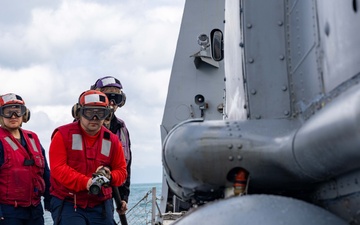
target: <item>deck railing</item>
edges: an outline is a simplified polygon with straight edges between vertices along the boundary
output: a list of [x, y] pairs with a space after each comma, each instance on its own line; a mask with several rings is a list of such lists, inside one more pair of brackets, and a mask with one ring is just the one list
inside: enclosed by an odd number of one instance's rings
[[[126, 215], [127, 221], [129, 225], [156, 225], [155, 221], [157, 216], [161, 216], [161, 214], [158, 202], [160, 199], [156, 197], [156, 189], [154, 186], [152, 189], [145, 193], [145, 195], [133, 206], [129, 209], [127, 211]], [[120, 220], [117, 224], [121, 225], [121, 224]]]

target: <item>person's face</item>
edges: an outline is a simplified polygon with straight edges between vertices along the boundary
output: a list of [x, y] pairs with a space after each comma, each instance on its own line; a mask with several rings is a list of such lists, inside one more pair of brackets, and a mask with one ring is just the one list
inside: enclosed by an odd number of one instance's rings
[[80, 124], [83, 129], [90, 135], [94, 135], [100, 130], [102, 125], [103, 125], [104, 121], [104, 119], [102, 120], [100, 120], [95, 117], [91, 120], [89, 120], [82, 116], [80, 116]]
[[109, 115], [110, 111], [108, 108], [102, 107], [93, 107], [85, 106], [80, 109], [80, 123], [82, 127], [88, 134], [93, 135], [97, 133], [99, 131], [105, 120]]
[[[104, 87], [106, 88], [102, 88], [100, 91], [106, 94], [106, 93], [110, 93], [121, 94], [122, 91], [119, 88], [115, 87]], [[112, 102], [109, 98], [109, 105], [113, 110], [115, 112], [117, 110], [118, 106], [113, 100]]]
[[21, 116], [19, 117], [14, 114], [9, 118], [2, 117], [3, 119], [4, 126], [8, 129], [13, 130], [19, 129], [20, 128], [23, 121], [23, 117]]

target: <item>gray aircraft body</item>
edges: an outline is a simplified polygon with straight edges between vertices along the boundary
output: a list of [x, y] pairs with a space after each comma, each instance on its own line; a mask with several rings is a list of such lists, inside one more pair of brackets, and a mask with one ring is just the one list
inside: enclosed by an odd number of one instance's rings
[[161, 129], [162, 143], [163, 180], [161, 208], [162, 214], [157, 223], [163, 225], [167, 211], [183, 215], [173, 224], [360, 224], [360, 22], [360, 0], [186, 0], [171, 76]]

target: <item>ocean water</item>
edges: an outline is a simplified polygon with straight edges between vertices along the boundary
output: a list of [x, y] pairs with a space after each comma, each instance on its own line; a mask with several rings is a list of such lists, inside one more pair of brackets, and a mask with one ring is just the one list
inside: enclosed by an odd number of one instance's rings
[[[128, 205], [128, 209], [130, 209], [134, 206], [141, 200], [142, 200], [147, 193], [152, 190], [153, 187], [157, 188], [156, 189], [156, 196], [159, 198], [161, 195], [161, 183], [148, 183], [146, 184], [131, 184], [130, 189], [130, 193]], [[53, 225], [53, 220], [52, 220], [50, 212], [45, 211], [44, 215], [45, 221], [45, 225]], [[119, 222], [119, 218], [117, 214], [115, 212], [114, 217], [116, 222]], [[143, 215], [139, 215], [139, 217], [146, 217], [145, 212], [141, 212], [143, 213]], [[131, 218], [128, 218], [128, 223], [131, 224], [129, 220]], [[149, 197], [151, 198], [151, 193]], [[135, 210], [136, 209], [132, 210], [135, 211]], [[136, 223], [131, 223], [134, 224]]]

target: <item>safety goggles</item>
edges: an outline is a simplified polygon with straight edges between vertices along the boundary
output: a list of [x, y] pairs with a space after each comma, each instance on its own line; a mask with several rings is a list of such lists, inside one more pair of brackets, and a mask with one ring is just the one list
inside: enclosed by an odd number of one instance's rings
[[16, 117], [20, 117], [23, 116], [26, 112], [26, 107], [24, 105], [14, 104], [9, 104], [11, 105], [6, 105], [1, 107], [0, 110], [0, 115], [5, 118], [11, 118], [14, 114]]
[[123, 99], [123, 94], [115, 93], [105, 93], [109, 101], [109, 102], [113, 102], [114, 104], [119, 105], [122, 103]]
[[85, 118], [89, 120], [93, 120], [95, 116], [98, 120], [103, 120], [107, 118], [110, 114], [110, 110], [109, 108], [99, 107], [82, 107], [80, 110], [80, 114]]

